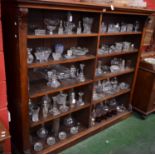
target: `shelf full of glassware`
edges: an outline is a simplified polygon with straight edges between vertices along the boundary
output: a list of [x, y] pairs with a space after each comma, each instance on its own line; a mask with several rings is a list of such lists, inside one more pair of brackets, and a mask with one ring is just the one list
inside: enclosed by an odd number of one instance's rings
[[[17, 14], [12, 14], [12, 10], [6, 9], [4, 11], [5, 16], [4, 23], [10, 26], [13, 24], [14, 30], [4, 26], [4, 30], [7, 35], [5, 39], [7, 76], [8, 80], [8, 91], [9, 107], [12, 118], [11, 124], [12, 128], [12, 138], [19, 152], [44, 153], [58, 152], [67, 146], [73, 145], [76, 142], [105, 128], [117, 122], [130, 116], [132, 112], [132, 96], [136, 78], [143, 37], [143, 32], [146, 19], [153, 12], [148, 10], [130, 9], [127, 10], [116, 7], [114, 11], [106, 6], [90, 5], [82, 3], [77, 4], [61, 3], [49, 1], [43, 2], [22, 0], [17, 0], [17, 7], [12, 7]], [[8, 40], [14, 40], [10, 42], [8, 47]], [[4, 8], [10, 3], [7, 3]]]

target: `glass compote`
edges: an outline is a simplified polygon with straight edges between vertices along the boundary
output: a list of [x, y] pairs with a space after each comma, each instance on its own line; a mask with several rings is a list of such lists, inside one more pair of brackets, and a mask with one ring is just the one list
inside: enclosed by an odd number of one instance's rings
[[61, 85], [59, 81], [57, 79], [56, 70], [52, 70], [54, 71], [49, 71], [47, 72], [48, 76], [48, 80], [47, 84], [48, 86], [53, 88], [57, 88]]
[[80, 92], [77, 94], [79, 95], [79, 99], [77, 100], [77, 104], [78, 106], [82, 106], [86, 104], [85, 103], [83, 99], [84, 93]]

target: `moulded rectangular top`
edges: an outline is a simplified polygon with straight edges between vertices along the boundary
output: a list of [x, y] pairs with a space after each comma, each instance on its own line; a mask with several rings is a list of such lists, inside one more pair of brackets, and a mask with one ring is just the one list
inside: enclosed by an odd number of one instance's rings
[[[40, 6], [47, 6], [48, 4], [48, 7], [55, 6], [62, 6], [60, 7], [64, 6], [73, 7], [83, 8], [96, 9], [96, 11], [101, 12], [112, 11], [110, 12], [115, 11], [119, 11], [133, 13], [145, 14], [147, 15], [155, 13], [155, 10], [145, 9], [140, 8], [126, 7], [114, 7], [114, 10], [112, 10], [110, 5], [108, 5], [90, 2], [67, 2], [63, 0], [58, 0], [60, 1], [56, 0], [16, 0], [14, 1], [18, 2], [18, 6], [21, 7], [26, 7], [31, 8], [35, 7], [36, 8]], [[107, 10], [104, 10], [105, 9]]]

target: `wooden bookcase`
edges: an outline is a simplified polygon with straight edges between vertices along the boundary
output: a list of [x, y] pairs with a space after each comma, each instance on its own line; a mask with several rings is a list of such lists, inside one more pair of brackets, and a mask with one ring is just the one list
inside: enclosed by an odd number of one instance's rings
[[[132, 97], [140, 59], [141, 43], [143, 38], [144, 24], [147, 18], [153, 11], [143, 9], [121, 8], [116, 8], [112, 11], [110, 7], [96, 4], [84, 3], [63, 3], [53, 2], [50, 0], [17, 0], [12, 3], [9, 1], [4, 0], [3, 5], [3, 11], [4, 15], [3, 22], [3, 26], [5, 34], [5, 55], [7, 72], [8, 90], [9, 109], [11, 113], [11, 131], [13, 143], [20, 152], [43, 153], [48, 153], [60, 151], [68, 146], [72, 145], [76, 142], [105, 128], [115, 123], [128, 117], [131, 113], [131, 108]], [[45, 95], [53, 96], [61, 91], [68, 92], [73, 88], [78, 93], [81, 89], [85, 94], [84, 100], [87, 104], [83, 106], [69, 110], [69, 111], [56, 116], [49, 115], [46, 119], [40, 118], [39, 122], [34, 123], [29, 118], [29, 108], [28, 104], [29, 98], [35, 101], [40, 100]], [[67, 140], [59, 141], [54, 145], [50, 147], [45, 144], [44, 149], [40, 152], [33, 152], [33, 146], [30, 140], [30, 135], [33, 135], [42, 124], [50, 125], [57, 119], [62, 119], [71, 113], [81, 123], [82, 127], [80, 132], [74, 136], [68, 135]], [[53, 19], [60, 18], [65, 19], [67, 11], [71, 11], [74, 17], [76, 23], [84, 17], [93, 17], [94, 21], [91, 34], [82, 34], [60, 35], [56, 34], [52, 35], [41, 35], [37, 36], [30, 33], [28, 28], [30, 23], [33, 22], [36, 24], [42, 24], [42, 20], [46, 17], [49, 17]], [[42, 68], [59, 64], [69, 66], [72, 64], [78, 65], [82, 62], [86, 65], [85, 74], [86, 78], [86, 82], [66, 83], [62, 83], [61, 87], [54, 89], [47, 87], [45, 82], [41, 80], [36, 82], [31, 82], [29, 92], [28, 90], [28, 83], [30, 77], [35, 79], [40, 77], [29, 74], [33, 69]], [[50, 60], [44, 63], [35, 63], [28, 65], [27, 62], [27, 47], [45, 46], [50, 47], [60, 42], [65, 45], [65, 49], [75, 46], [85, 46], [90, 50], [89, 55], [67, 60], [62, 60], [56, 61]], [[125, 112], [115, 115], [108, 119], [104, 120], [100, 123], [98, 123], [94, 126], [90, 126], [90, 118], [93, 107], [102, 102], [113, 98], [117, 98], [121, 102], [125, 104], [128, 110]], [[117, 77], [119, 81], [128, 82], [130, 85], [130, 89], [121, 91], [113, 95], [107, 96], [94, 102], [92, 97], [93, 91], [93, 86], [97, 81], [102, 80], [110, 79], [114, 77]], [[117, 73], [109, 73], [99, 77], [94, 76], [98, 60], [101, 60], [108, 64], [113, 57], [123, 58], [132, 61], [132, 67], [121, 72]], [[141, 28], [139, 32], [113, 33], [100, 33], [101, 25], [102, 21], [109, 23], [111, 22], [115, 23], [122, 22], [134, 23], [137, 19], [140, 23]], [[114, 43], [117, 41], [126, 41], [126, 40], [134, 43], [138, 50], [124, 53], [120, 52], [104, 55], [98, 55], [98, 50], [103, 42], [106, 43]]]

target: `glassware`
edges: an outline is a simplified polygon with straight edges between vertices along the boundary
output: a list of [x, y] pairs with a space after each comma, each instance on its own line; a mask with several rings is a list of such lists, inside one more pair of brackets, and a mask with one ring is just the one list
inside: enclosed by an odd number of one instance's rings
[[119, 86], [121, 90], [128, 89], [129, 89], [129, 84], [125, 83], [126, 82], [121, 82], [119, 85]]
[[93, 100], [98, 100], [99, 98], [98, 94], [97, 93], [96, 86], [94, 86], [93, 91]]
[[30, 48], [27, 48], [28, 54], [27, 62], [28, 64], [32, 64], [34, 60], [34, 55], [33, 57], [32, 50], [34, 49]]
[[98, 83], [96, 89], [97, 94], [102, 94], [103, 92], [103, 87], [101, 81], [98, 81]]
[[83, 26], [84, 28], [83, 33], [90, 34], [88, 33], [93, 33], [91, 31], [93, 22], [93, 18], [85, 17], [83, 19]]
[[67, 138], [67, 133], [63, 131], [59, 132], [59, 135], [58, 136], [60, 140], [63, 140]]
[[111, 82], [113, 88], [113, 92], [118, 92], [119, 91], [118, 82], [117, 78], [116, 77], [112, 79]]
[[56, 118], [58, 119], [53, 120], [52, 128], [52, 132], [54, 132], [54, 136], [57, 137], [58, 137], [60, 126], [60, 118]]
[[132, 32], [134, 27], [133, 24], [127, 24], [127, 32]]
[[86, 104], [85, 103], [83, 100], [84, 93], [80, 92], [77, 94], [79, 95], [79, 99], [77, 100], [77, 104], [78, 106], [82, 106]]
[[110, 24], [109, 23], [107, 32], [110, 33], [114, 32], [114, 27], [115, 25], [114, 24]]
[[63, 34], [64, 32], [63, 26], [63, 22], [64, 21], [60, 20], [60, 24], [58, 30], [58, 34]]
[[42, 125], [42, 126], [37, 132], [37, 136], [42, 139], [46, 138], [48, 134], [48, 130], [46, 129], [44, 125]]
[[103, 81], [102, 85], [103, 91], [105, 94], [113, 94], [112, 88], [113, 89], [111, 82], [108, 80], [107, 81]]
[[68, 22], [72, 22], [73, 20], [73, 16], [71, 12], [68, 12], [67, 15], [67, 20]]
[[32, 116], [33, 112], [32, 114], [33, 105], [31, 100], [30, 98], [28, 103], [29, 107], [29, 116], [32, 117]]
[[77, 126], [72, 127], [70, 129], [70, 133], [73, 135], [77, 134], [79, 131], [79, 127]]
[[34, 122], [38, 122], [39, 121], [39, 117], [40, 107], [38, 106], [33, 106], [32, 111], [32, 121]]
[[67, 21], [69, 22], [65, 22], [64, 24], [65, 30], [63, 31], [67, 34], [73, 34], [73, 29], [75, 28], [75, 24], [71, 22]]
[[71, 115], [70, 115], [64, 118], [64, 125], [67, 127], [71, 127], [75, 126], [75, 121]]
[[59, 109], [57, 107], [57, 97], [52, 97], [53, 101], [53, 107], [50, 111], [50, 113], [51, 113], [55, 116], [59, 115], [60, 113]]
[[140, 24], [139, 21], [136, 21], [134, 27], [134, 31], [137, 32], [138, 32], [140, 28]]
[[132, 42], [123, 42], [123, 51], [126, 52], [130, 51], [131, 43]]
[[76, 57], [74, 56], [72, 50], [67, 50], [67, 54], [66, 54], [63, 56], [67, 59], [72, 59]]
[[120, 32], [126, 32], [127, 30], [127, 24], [123, 23], [121, 23], [121, 28]]
[[34, 151], [38, 152], [43, 150], [43, 144], [40, 142], [36, 142], [33, 147]]
[[110, 67], [106, 65], [102, 66], [103, 75], [104, 74], [111, 72], [110, 71]]
[[74, 56], [82, 56], [86, 55], [89, 51], [87, 48], [76, 47], [72, 47], [71, 49], [73, 53]]
[[35, 34], [36, 35], [46, 35], [46, 30], [44, 29], [36, 29], [34, 30]]
[[70, 109], [69, 108], [66, 104], [67, 96], [67, 94], [60, 93], [57, 97], [57, 102], [61, 105], [59, 109], [60, 109], [61, 112], [66, 112]]
[[49, 106], [50, 106], [47, 100], [45, 100], [43, 101], [42, 110], [43, 118], [47, 118], [49, 111]]
[[39, 60], [39, 62], [43, 62], [47, 61], [51, 53], [51, 49], [50, 48], [39, 47], [35, 49], [37, 50], [36, 51], [35, 54], [36, 60]]
[[102, 67], [102, 61], [98, 61], [98, 66], [96, 70], [96, 76], [99, 76], [103, 74]]
[[123, 43], [119, 42], [116, 42], [115, 45], [116, 51], [120, 51], [118, 52], [122, 51], [123, 47]]
[[79, 21], [77, 29], [77, 34], [81, 34], [82, 32], [82, 28], [81, 21]]
[[132, 60], [127, 60], [126, 63], [126, 68], [130, 68], [128, 69], [132, 68]]
[[85, 65], [84, 64], [80, 64], [80, 71], [78, 75], [78, 78], [80, 82], [84, 82], [86, 80], [84, 74], [84, 69]]
[[76, 104], [75, 92], [71, 92], [69, 95], [69, 102], [70, 108], [75, 108]]
[[56, 141], [55, 137], [51, 136], [49, 136], [46, 141], [46, 143], [50, 146], [54, 145], [56, 142]]
[[114, 25], [114, 32], [120, 32], [120, 24], [118, 23]]
[[116, 99], [111, 99], [108, 104], [111, 112], [112, 114], [116, 114], [117, 112], [117, 103]]
[[102, 21], [101, 29], [101, 33], [106, 33], [107, 31], [107, 25], [103, 22]]
[[77, 70], [75, 66], [73, 64], [70, 69], [70, 77], [74, 79], [75, 77], [76, 79]]
[[95, 125], [96, 112], [94, 108], [91, 114], [91, 121], [90, 119], [91, 123], [90, 121], [92, 127], [93, 126]]
[[58, 88], [61, 84], [60, 83], [57, 79], [56, 70], [52, 70], [54, 71], [49, 71], [47, 72], [48, 76], [48, 79], [47, 86], [54, 88]]

